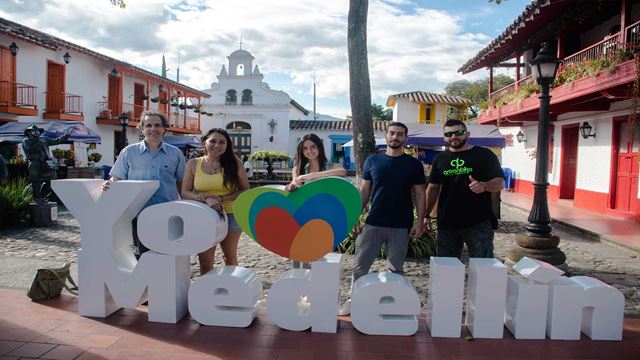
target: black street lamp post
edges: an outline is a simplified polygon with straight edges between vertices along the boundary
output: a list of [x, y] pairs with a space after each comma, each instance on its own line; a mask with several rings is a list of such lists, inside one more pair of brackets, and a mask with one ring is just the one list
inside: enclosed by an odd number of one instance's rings
[[120, 116], [119, 118], [119, 122], [122, 127], [122, 147], [120, 150], [124, 149], [128, 144], [126, 128], [130, 119], [126, 113], [127, 112], [123, 112]]
[[550, 223], [551, 219], [549, 212], [547, 195], [548, 181], [549, 114], [550, 100], [549, 89], [554, 80], [559, 63], [552, 45], [547, 43], [542, 48], [536, 57], [530, 63], [533, 75], [541, 87], [537, 142], [536, 157], [536, 167], [533, 202], [524, 234], [519, 234], [516, 238], [516, 245], [508, 252], [508, 262], [515, 263], [525, 256], [541, 260], [556, 266], [565, 267], [566, 255], [558, 248], [559, 238], [551, 234], [552, 230]]

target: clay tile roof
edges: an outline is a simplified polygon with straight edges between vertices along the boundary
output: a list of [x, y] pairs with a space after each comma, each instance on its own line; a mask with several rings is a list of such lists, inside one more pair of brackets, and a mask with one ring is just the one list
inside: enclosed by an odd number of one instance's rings
[[[315, 131], [351, 131], [353, 127], [352, 125], [352, 121], [348, 120], [334, 121], [312, 120], [290, 120], [290, 130]], [[374, 131], [385, 131], [387, 126], [391, 122], [389, 121], [374, 120], [373, 125]]]
[[489, 66], [497, 62], [511, 58], [513, 53], [525, 42], [541, 29], [548, 27], [550, 23], [560, 15], [570, 10], [574, 7], [589, 6], [587, 1], [581, 3], [574, 0], [535, 0], [526, 6], [523, 12], [515, 19], [513, 23], [506, 28], [501, 35], [494, 39], [476, 55], [465, 63], [458, 71], [464, 74]]
[[301, 105], [297, 102], [295, 100], [291, 99], [290, 104], [301, 111], [305, 116], [309, 114], [309, 111], [306, 109]]
[[403, 98], [409, 99], [412, 102], [435, 103], [439, 103], [455, 105], [471, 105], [472, 101], [468, 99], [456, 96], [446, 95], [427, 92], [421, 91], [412, 91], [414, 92], [409, 92], [391, 95], [387, 98], [387, 106], [394, 106], [396, 99]]
[[53, 36], [18, 23], [13, 22], [4, 18], [0, 17], [0, 33], [4, 33], [11, 37], [31, 43], [53, 50], [69, 49], [91, 56], [105, 62], [119, 65], [130, 69], [136, 72], [145, 74], [155, 78], [161, 81], [174, 84], [179, 87], [187, 89], [204, 97], [208, 98], [210, 95], [201, 91], [163, 77], [159, 75], [144, 69], [125, 62], [94, 51], [87, 48]]

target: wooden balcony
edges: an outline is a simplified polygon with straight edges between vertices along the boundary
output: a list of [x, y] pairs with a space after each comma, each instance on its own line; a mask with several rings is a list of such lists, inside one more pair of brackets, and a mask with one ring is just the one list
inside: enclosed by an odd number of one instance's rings
[[136, 126], [140, 121], [141, 116], [146, 109], [144, 105], [139, 105], [128, 103], [110, 102], [105, 101], [101, 102], [98, 102], [98, 113], [96, 117], [96, 124], [104, 124], [119, 125], [119, 118], [122, 113], [126, 113], [129, 118], [129, 126]]
[[84, 121], [83, 106], [83, 97], [78, 95], [61, 92], [45, 92], [45, 100], [46, 108], [43, 115], [43, 119], [56, 120]]
[[[629, 88], [635, 79], [636, 68], [635, 59], [623, 61], [623, 56], [630, 56], [631, 52], [626, 50], [640, 47], [640, 22], [636, 22], [625, 29], [626, 44], [621, 42], [623, 33], [617, 33], [564, 58], [558, 71], [557, 79], [585, 64], [592, 63], [597, 60], [604, 60], [617, 65], [612, 69], [602, 69], [591, 76], [587, 75], [551, 88], [551, 109], [552, 121], [559, 114], [578, 111], [605, 111], [609, 109], [610, 103], [630, 98]], [[494, 106], [482, 111], [478, 118], [480, 124], [495, 124], [499, 122], [504, 126], [519, 125], [524, 121], [537, 121], [539, 102], [537, 93], [518, 91], [534, 80], [529, 76], [519, 81], [497, 90], [489, 94], [489, 103]]]
[[[141, 116], [146, 109], [144, 106], [127, 103], [104, 102], [98, 102], [98, 113], [96, 117], [96, 123], [100, 124], [119, 125], [119, 116], [124, 112], [130, 118], [128, 126], [138, 126]], [[176, 133], [201, 134], [199, 118], [185, 115], [186, 110], [181, 110], [176, 107], [170, 108], [178, 111], [168, 112], [153, 109], [164, 115], [168, 120], [170, 125], [168, 130]], [[117, 110], [114, 113], [113, 109]]]
[[10, 81], [4, 81], [0, 81], [0, 113], [31, 116], [36, 116], [38, 113], [36, 102], [36, 86], [28, 85]]
[[176, 112], [169, 114], [169, 120], [170, 126], [168, 130], [177, 133], [198, 134], [202, 133], [199, 125], [200, 123], [197, 117], [186, 116], [183, 109], [179, 112]]

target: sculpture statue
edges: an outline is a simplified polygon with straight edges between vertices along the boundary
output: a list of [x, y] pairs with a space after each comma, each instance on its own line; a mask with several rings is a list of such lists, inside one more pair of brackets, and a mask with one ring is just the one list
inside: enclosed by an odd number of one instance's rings
[[35, 125], [31, 125], [24, 130], [25, 138], [22, 145], [25, 155], [29, 162], [28, 173], [29, 171], [29, 178], [32, 188], [33, 199], [35, 203], [42, 204], [46, 202], [51, 192], [51, 180], [56, 178], [56, 172], [49, 165], [47, 161], [50, 160], [48, 146], [65, 143], [73, 131], [73, 127], [67, 129], [63, 135], [54, 139], [49, 139], [42, 137], [44, 129], [39, 128]]

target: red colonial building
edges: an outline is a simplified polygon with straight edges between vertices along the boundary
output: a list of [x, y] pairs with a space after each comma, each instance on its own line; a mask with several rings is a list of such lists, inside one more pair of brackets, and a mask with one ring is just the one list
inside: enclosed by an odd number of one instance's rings
[[496, 71], [514, 76], [516, 82], [498, 90], [490, 85], [489, 97], [477, 121], [482, 124], [497, 124], [508, 138], [502, 159], [503, 165], [514, 170], [514, 191], [533, 195], [539, 102], [538, 96], [539, 88], [532, 77], [528, 64], [537, 54], [543, 43], [554, 43], [561, 64], [551, 90], [549, 160], [549, 200], [570, 202], [576, 207], [640, 221], [640, 204], [638, 184], [638, 157], [640, 125], [635, 116], [640, 112], [640, 70], [638, 66], [640, 46], [640, 0], [536, 0], [527, 6], [522, 13], [504, 32], [459, 69], [463, 74], [487, 68], [490, 80]]

